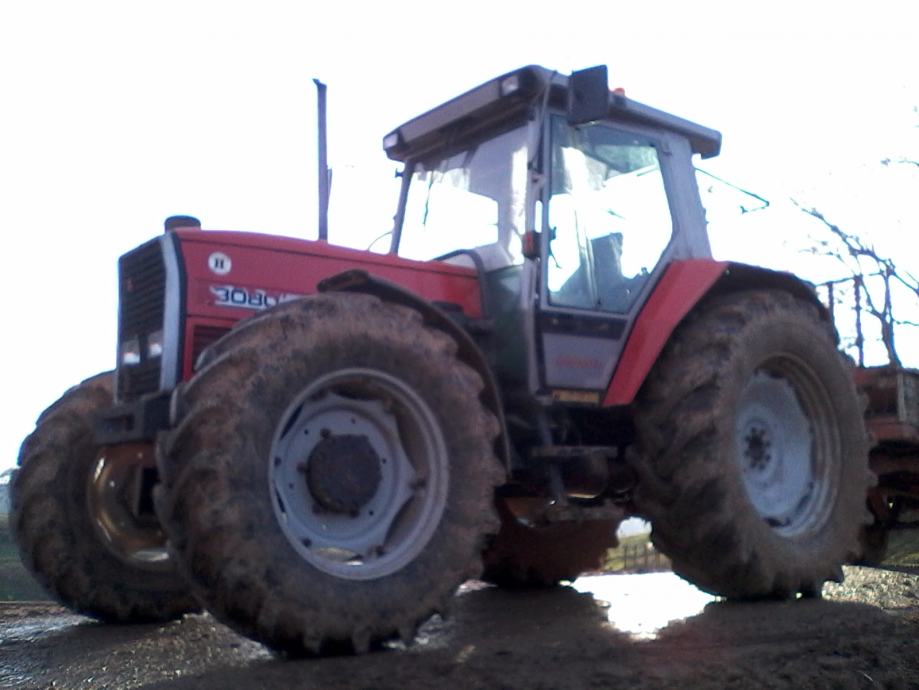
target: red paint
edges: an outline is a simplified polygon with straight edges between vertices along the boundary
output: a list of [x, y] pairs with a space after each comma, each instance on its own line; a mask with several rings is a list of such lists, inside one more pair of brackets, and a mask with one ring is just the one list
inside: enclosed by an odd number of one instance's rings
[[[232, 286], [250, 291], [263, 290], [269, 295], [306, 295], [316, 293], [318, 281], [346, 270], [359, 269], [402, 286], [428, 301], [443, 301], [459, 305], [468, 317], [481, 317], [481, 298], [476, 271], [471, 268], [435, 262], [420, 262], [331, 245], [325, 242], [241, 232], [182, 229], [177, 231], [186, 274], [186, 315], [183, 371], [186, 377], [191, 374], [191, 337], [193, 324], [218, 325], [231, 324], [256, 312], [252, 309], [218, 305], [213, 287]], [[230, 270], [223, 276], [211, 270], [207, 260], [215, 251], [230, 257]]]
[[728, 263], [705, 259], [678, 261], [669, 266], [636, 321], [603, 401], [603, 406], [624, 405], [631, 403], [676, 327], [722, 275], [728, 267]]
[[222, 329], [229, 331], [238, 319], [190, 318], [186, 317], [183, 327], [184, 335], [183, 342], [182, 379], [186, 380], [190, 379], [194, 372], [195, 363], [194, 342], [194, 332], [197, 327], [212, 327]]

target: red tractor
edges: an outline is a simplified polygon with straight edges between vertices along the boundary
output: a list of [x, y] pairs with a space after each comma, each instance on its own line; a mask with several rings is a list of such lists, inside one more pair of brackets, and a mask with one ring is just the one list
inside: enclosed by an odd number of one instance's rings
[[24, 562], [53, 596], [80, 613], [115, 621], [169, 619], [200, 605], [241, 633], [289, 653], [365, 650], [391, 638], [412, 639], [419, 624], [446, 608], [460, 583], [475, 576], [503, 586], [551, 585], [591, 569], [615, 540], [616, 526], [627, 516], [645, 517], [677, 573], [709, 592], [735, 599], [818, 596], [826, 580], [841, 580], [841, 564], [858, 556], [870, 472], [861, 404], [826, 310], [810, 287], [791, 275], [712, 260], [692, 159], [717, 155], [721, 134], [610, 92], [603, 67], [565, 75], [532, 65], [498, 77], [400, 126], [383, 139], [386, 153], [405, 165], [390, 251], [384, 255], [270, 235], [202, 230], [192, 217], [172, 217], [162, 234], [121, 257], [117, 369], [78, 384], [46, 411], [23, 444], [13, 487], [13, 524]]

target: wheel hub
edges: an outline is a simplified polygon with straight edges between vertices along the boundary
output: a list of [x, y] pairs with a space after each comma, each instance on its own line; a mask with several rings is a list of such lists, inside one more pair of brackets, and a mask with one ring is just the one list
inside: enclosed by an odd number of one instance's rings
[[155, 475], [155, 464], [152, 447], [146, 444], [123, 444], [116, 447], [106, 447], [100, 451], [88, 479], [87, 490], [87, 507], [91, 521], [102, 541], [112, 554], [135, 567], [155, 571], [172, 568], [166, 548], [166, 537], [153, 512], [150, 496]]
[[313, 449], [306, 464], [306, 481], [311, 494], [323, 509], [335, 513], [354, 515], [374, 497], [381, 483], [380, 457], [364, 435], [335, 435], [327, 434]]
[[743, 439], [744, 445], [744, 453], [748, 466], [755, 471], [764, 471], [772, 460], [771, 447], [772, 443], [768, 429], [760, 421], [755, 421], [749, 425]]
[[387, 576], [405, 566], [421, 552], [434, 533], [446, 505], [449, 476], [448, 456], [439, 423], [423, 398], [400, 379], [382, 371], [363, 368], [349, 368], [332, 372], [305, 386], [278, 421], [268, 471], [277, 523], [295, 551], [308, 563], [329, 574], [345, 579], [366, 580]]
[[820, 435], [815, 428], [808, 403], [804, 402], [803, 391], [811, 390], [801, 381], [808, 381], [794, 363], [778, 359], [755, 373], [747, 385], [739, 402], [736, 424], [737, 459], [746, 491], [754, 507], [765, 522], [781, 535], [790, 536], [815, 527], [824, 520], [829, 477]]

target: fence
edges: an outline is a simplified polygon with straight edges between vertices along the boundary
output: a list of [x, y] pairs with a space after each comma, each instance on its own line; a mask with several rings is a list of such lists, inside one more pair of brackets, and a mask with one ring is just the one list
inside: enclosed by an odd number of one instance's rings
[[656, 550], [650, 542], [643, 543], [624, 544], [611, 552], [614, 556], [611, 563], [611, 570], [622, 572], [646, 572], [667, 571], [671, 569], [671, 563], [665, 555]]

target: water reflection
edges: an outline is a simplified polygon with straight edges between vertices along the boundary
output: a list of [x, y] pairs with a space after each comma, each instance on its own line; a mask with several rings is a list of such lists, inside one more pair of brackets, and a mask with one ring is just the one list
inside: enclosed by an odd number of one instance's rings
[[0, 625], [0, 648], [8, 644], [34, 641], [49, 634], [89, 622], [87, 618], [74, 614], [63, 614], [55, 612], [54, 614], [24, 617], [20, 619], [15, 619], [9, 622], [3, 621]]
[[637, 639], [648, 640], [655, 639], [658, 633], [670, 623], [700, 614], [705, 606], [717, 598], [700, 590], [671, 572], [642, 574], [627, 574], [612, 576], [594, 576], [578, 578], [572, 586], [578, 591], [591, 594], [596, 599], [609, 603], [608, 620], [616, 629]]

